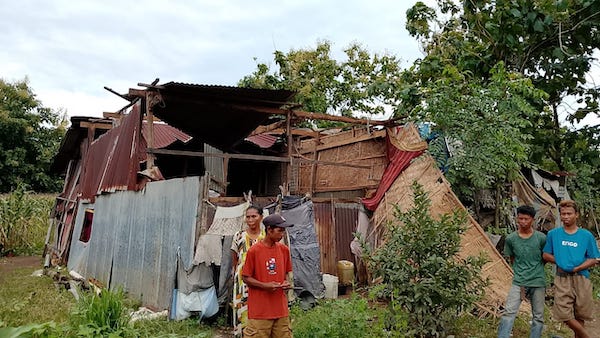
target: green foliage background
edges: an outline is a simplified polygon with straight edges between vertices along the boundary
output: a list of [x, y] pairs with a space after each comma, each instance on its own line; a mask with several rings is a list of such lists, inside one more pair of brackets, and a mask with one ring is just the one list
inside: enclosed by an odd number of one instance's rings
[[67, 123], [64, 114], [42, 106], [42, 104], [36, 97], [26, 80], [10, 83], [0, 79], [0, 193], [7, 193], [22, 185], [37, 192], [55, 192], [60, 190], [62, 183], [58, 176], [50, 173], [50, 165], [55, 154], [65, 133]]

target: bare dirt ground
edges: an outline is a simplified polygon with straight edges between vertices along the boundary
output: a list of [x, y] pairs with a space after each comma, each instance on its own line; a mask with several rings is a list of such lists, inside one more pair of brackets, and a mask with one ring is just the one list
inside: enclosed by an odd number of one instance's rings
[[36, 269], [42, 269], [42, 258], [38, 256], [17, 256], [15, 257], [0, 257], [0, 280], [4, 276], [8, 275], [14, 270], [18, 268], [31, 268], [32, 272]]

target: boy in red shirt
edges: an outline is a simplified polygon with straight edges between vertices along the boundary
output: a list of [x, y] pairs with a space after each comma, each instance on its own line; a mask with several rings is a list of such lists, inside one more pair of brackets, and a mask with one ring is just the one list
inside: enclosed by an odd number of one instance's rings
[[244, 337], [267, 337], [278, 338], [283, 337], [288, 338], [292, 337], [290, 325], [288, 303], [285, 291], [291, 287], [287, 279], [292, 270], [290, 252], [288, 247], [280, 243], [285, 233], [285, 228], [292, 226], [279, 214], [268, 215], [263, 220], [266, 230], [265, 238], [251, 247], [247, 254], [245, 264], [242, 271], [243, 280], [248, 287], [248, 323], [243, 332]]

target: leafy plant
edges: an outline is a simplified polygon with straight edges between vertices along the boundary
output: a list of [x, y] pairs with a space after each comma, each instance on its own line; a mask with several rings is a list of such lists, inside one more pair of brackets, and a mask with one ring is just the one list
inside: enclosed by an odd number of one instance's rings
[[405, 324], [401, 319], [407, 314], [408, 325], [407, 336], [426, 337], [439, 337], [444, 335], [449, 327], [449, 323], [463, 311], [468, 310], [481, 295], [486, 282], [482, 280], [479, 274], [485, 261], [483, 257], [468, 257], [464, 259], [459, 257], [461, 234], [465, 231], [466, 215], [461, 212], [440, 216], [439, 220], [433, 219], [429, 212], [430, 204], [429, 198], [421, 185], [416, 182], [412, 185], [414, 197], [414, 208], [404, 212], [396, 205], [395, 220], [389, 223], [385, 243], [366, 257], [368, 265], [374, 276], [382, 279], [382, 284], [372, 290], [374, 294], [389, 299], [387, 322], [391, 331], [403, 332]]
[[77, 308], [73, 313], [71, 319], [71, 326], [77, 329], [78, 333], [84, 336], [93, 336], [115, 334], [125, 334], [128, 330], [128, 325], [129, 317], [126, 313], [126, 309], [124, 305], [125, 294], [123, 290], [120, 288], [114, 291], [108, 290], [104, 290], [98, 295], [92, 292], [83, 295], [77, 304]]

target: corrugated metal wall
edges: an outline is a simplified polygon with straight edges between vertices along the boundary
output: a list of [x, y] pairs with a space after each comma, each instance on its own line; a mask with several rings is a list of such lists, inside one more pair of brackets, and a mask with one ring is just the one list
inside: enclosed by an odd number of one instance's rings
[[323, 273], [337, 275], [337, 262], [341, 260], [355, 261], [350, 249], [350, 244], [354, 237], [353, 234], [356, 230], [358, 218], [358, 212], [360, 205], [356, 203], [319, 202], [314, 204], [315, 225], [321, 251], [321, 268]]
[[90, 241], [86, 244], [78, 241], [83, 221], [82, 213], [91, 205], [83, 205], [79, 208], [71, 248], [68, 265], [86, 277], [93, 277], [111, 287], [122, 286], [133, 296], [141, 299], [143, 304], [158, 309], [165, 309], [169, 307], [176, 271], [176, 253], [179, 246], [184, 266], [189, 267], [193, 258], [196, 217], [198, 213], [198, 198], [201, 187], [200, 179], [196, 176], [149, 183], [144, 190], [138, 192], [126, 191], [98, 196], [94, 205], [94, 217]]

